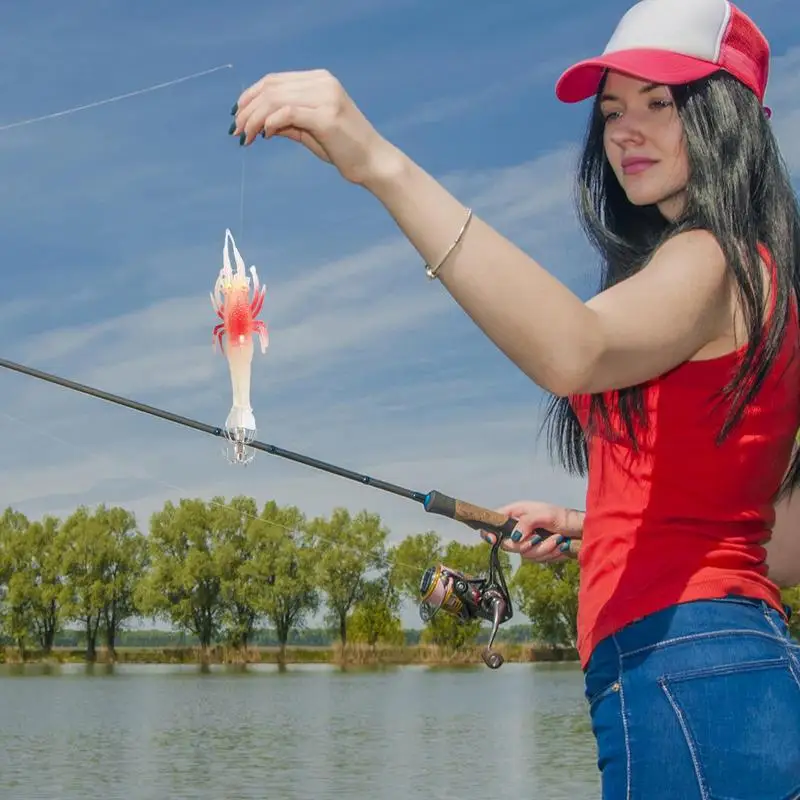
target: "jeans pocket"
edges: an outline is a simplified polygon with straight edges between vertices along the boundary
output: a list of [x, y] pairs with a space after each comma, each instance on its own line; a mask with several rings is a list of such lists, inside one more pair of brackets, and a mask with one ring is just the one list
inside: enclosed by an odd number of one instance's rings
[[660, 677], [659, 683], [675, 714], [689, 750], [702, 797], [708, 800], [796, 800], [800, 796], [800, 683], [789, 658], [773, 658], [673, 673]]

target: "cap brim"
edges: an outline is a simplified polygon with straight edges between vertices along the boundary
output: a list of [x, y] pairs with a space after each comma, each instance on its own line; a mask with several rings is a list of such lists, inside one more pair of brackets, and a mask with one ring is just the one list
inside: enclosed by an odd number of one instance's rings
[[708, 61], [663, 50], [649, 49], [637, 49], [617, 52], [579, 62], [565, 71], [556, 83], [556, 96], [564, 103], [576, 103], [595, 96], [606, 70], [613, 70], [635, 78], [661, 84], [679, 85], [706, 77], [720, 70], [720, 66]]

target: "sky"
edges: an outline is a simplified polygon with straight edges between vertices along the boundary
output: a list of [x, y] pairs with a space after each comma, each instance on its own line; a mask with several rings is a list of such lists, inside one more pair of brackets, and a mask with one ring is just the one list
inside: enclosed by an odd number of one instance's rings
[[[585, 485], [551, 467], [539, 430], [545, 397], [472, 324], [438, 282], [428, 282], [419, 257], [375, 199], [294, 143], [276, 139], [243, 149], [227, 133], [230, 108], [240, 92], [267, 72], [325, 67], [337, 76], [376, 128], [585, 300], [596, 290], [597, 262], [579, 233], [571, 203], [571, 177], [588, 107], [558, 104], [553, 84], [572, 61], [601, 51], [629, 0], [572, 1], [378, 0], [243, 0], [235, 5], [199, 0], [190, 4], [79, 0], [63, 5], [33, 0], [6, 8], [0, 32], [0, 146], [5, 290], [0, 297], [1, 356], [214, 424], [223, 424], [231, 403], [227, 363], [210, 345], [215, 318], [208, 296], [220, 268], [225, 229], [230, 227], [248, 266], [254, 264], [268, 289], [262, 317], [270, 330], [270, 349], [253, 357], [252, 394], [259, 439], [422, 491], [436, 489], [491, 508], [523, 497], [582, 507]], [[341, 507], [379, 512], [394, 541], [434, 528], [445, 540], [478, 541], [472, 531], [400, 498], [260, 453], [247, 469], [226, 463], [219, 440], [9, 372], [0, 372], [0, 481], [3, 502], [33, 517], [69, 514], [78, 504], [120, 504], [135, 512], [141, 526], [169, 499], [242, 494], [298, 506], [310, 517]], [[795, 0], [741, 0], [769, 38], [774, 58], [767, 100], [787, 163], [800, 176], [800, 9]], [[52, 120], [1, 130], [4, 126], [228, 64], [233, 67], [158, 91]]]

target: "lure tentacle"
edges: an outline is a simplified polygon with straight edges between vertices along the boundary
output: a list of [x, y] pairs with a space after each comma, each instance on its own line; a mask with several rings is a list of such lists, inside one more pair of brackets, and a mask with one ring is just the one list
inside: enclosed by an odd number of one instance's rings
[[264, 286], [258, 294], [254, 297], [253, 302], [251, 308], [253, 318], [257, 317], [260, 312], [262, 308], [266, 292], [266, 287]]

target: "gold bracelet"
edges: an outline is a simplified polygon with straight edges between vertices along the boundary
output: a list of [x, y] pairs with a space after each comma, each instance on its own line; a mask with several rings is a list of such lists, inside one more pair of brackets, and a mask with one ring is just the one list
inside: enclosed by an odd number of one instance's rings
[[457, 245], [460, 243], [471, 220], [473, 215], [472, 209], [468, 207], [466, 219], [458, 235], [438, 264], [434, 268], [426, 263], [425, 271], [429, 279], [432, 280], [436, 278], [439, 271]]

